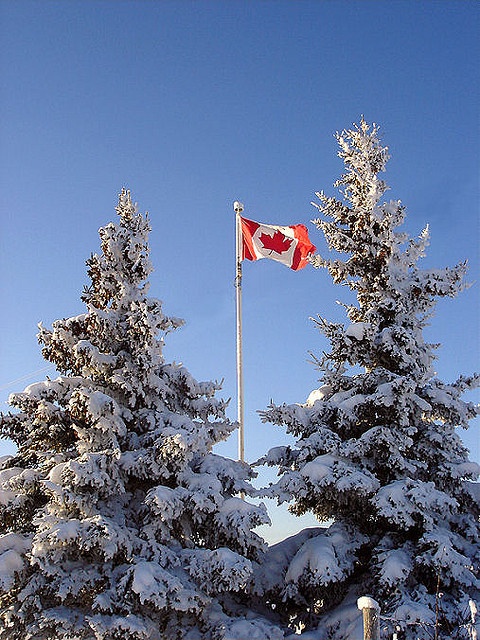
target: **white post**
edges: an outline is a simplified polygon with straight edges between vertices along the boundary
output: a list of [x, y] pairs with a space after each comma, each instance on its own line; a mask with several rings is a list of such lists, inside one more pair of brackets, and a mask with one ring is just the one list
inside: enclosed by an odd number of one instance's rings
[[373, 598], [366, 596], [357, 599], [357, 608], [362, 611], [363, 616], [364, 640], [380, 640], [380, 606]]
[[236, 275], [235, 279], [236, 297], [236, 343], [237, 365], [237, 420], [239, 424], [238, 435], [238, 457], [240, 461], [244, 461], [244, 434], [243, 369], [242, 338], [242, 240], [241, 217], [244, 207], [242, 203], [235, 201], [233, 206], [236, 214]]

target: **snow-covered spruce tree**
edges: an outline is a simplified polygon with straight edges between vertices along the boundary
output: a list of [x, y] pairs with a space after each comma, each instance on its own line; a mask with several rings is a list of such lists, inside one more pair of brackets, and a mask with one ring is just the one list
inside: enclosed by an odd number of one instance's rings
[[183, 366], [166, 363], [162, 354], [163, 335], [183, 323], [163, 314], [160, 301], [146, 296], [151, 265], [148, 256], [148, 219], [136, 211], [128, 191], [122, 190], [117, 209], [120, 221], [100, 229], [102, 253], [87, 260], [90, 283], [82, 298], [86, 305], [85, 314], [54, 322], [52, 331], [40, 326], [39, 338], [45, 358], [55, 365], [61, 376], [32, 385], [9, 399], [18, 412], [2, 417], [0, 435], [12, 439], [18, 447], [17, 455], [2, 460], [0, 476], [0, 639], [17, 640], [85, 639], [186, 640], [233, 638], [277, 639], [284, 636], [269, 624], [242, 614], [235, 597], [249, 580], [253, 563], [264, 543], [251, 529], [267, 520], [265, 510], [236, 497], [251, 490], [249, 466], [212, 454], [212, 445], [225, 438], [235, 427], [225, 416], [225, 402], [214, 397], [218, 383], [196, 381]]
[[290, 504], [293, 514], [314, 513], [320, 521], [334, 520], [330, 527], [295, 548], [290, 561], [285, 563], [282, 580], [273, 583], [266, 564], [256, 588], [295, 622], [312, 628], [320, 624], [317, 638], [347, 638], [340, 610], [359, 596], [370, 595], [379, 600], [383, 614], [397, 622], [409, 639], [431, 638], [434, 625], [440, 638], [462, 637], [459, 628], [470, 598], [479, 598], [479, 505], [471, 492], [480, 467], [471, 460], [456, 431], [479, 413], [477, 407], [462, 399], [462, 393], [478, 385], [478, 376], [462, 377], [450, 384], [437, 379], [432, 368], [437, 345], [425, 343], [422, 333], [438, 297], [455, 296], [464, 286], [465, 264], [446, 269], [422, 270], [417, 264], [428, 243], [428, 228], [415, 240], [395, 230], [404, 220], [404, 209], [400, 202], [380, 203], [387, 186], [377, 175], [384, 170], [389, 154], [379, 141], [377, 126], [369, 127], [362, 118], [361, 124], [336, 136], [347, 171], [337, 183], [345, 202], [318, 192], [320, 219], [313, 221], [324, 234], [330, 249], [338, 253], [336, 259], [316, 258], [316, 265], [328, 269], [335, 283], [346, 285], [356, 294], [357, 304], [345, 305], [349, 322], [346, 326], [319, 318], [316, 322], [331, 344], [331, 351], [318, 360], [322, 384], [303, 405], [272, 405], [262, 419], [283, 426], [295, 439], [295, 445], [271, 449], [263, 461], [279, 468], [279, 479], [264, 494]]

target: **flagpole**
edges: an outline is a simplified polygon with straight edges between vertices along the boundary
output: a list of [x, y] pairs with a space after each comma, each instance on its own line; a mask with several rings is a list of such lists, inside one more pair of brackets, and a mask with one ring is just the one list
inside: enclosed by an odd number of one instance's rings
[[242, 203], [235, 201], [233, 206], [236, 216], [236, 275], [235, 279], [236, 297], [236, 329], [237, 381], [237, 420], [239, 425], [238, 432], [238, 457], [240, 461], [244, 461], [244, 400], [243, 377], [242, 329], [242, 240], [241, 217], [244, 207]]

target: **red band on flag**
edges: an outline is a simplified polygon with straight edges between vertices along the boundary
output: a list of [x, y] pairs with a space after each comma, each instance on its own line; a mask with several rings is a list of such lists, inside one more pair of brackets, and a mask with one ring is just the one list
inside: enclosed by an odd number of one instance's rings
[[296, 246], [294, 254], [294, 258], [291, 269], [297, 270], [305, 267], [309, 261], [309, 257], [315, 252], [316, 248], [310, 241], [308, 235], [308, 231], [305, 225], [301, 224], [293, 226], [295, 235], [298, 240], [298, 244]]
[[255, 253], [253, 244], [252, 237], [261, 225], [253, 221], [241, 217], [242, 239], [243, 237], [242, 248], [242, 260], [246, 259], [251, 260], [256, 260], [257, 258]]

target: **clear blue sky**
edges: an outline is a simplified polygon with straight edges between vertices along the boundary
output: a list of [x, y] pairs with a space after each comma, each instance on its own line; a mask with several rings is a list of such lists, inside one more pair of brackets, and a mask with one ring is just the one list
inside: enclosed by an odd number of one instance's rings
[[[233, 397], [229, 415], [235, 417], [234, 225], [233, 200], [243, 200], [247, 217], [276, 224], [305, 223], [316, 246], [324, 251], [324, 242], [312, 224], [314, 191], [336, 194], [332, 185], [343, 169], [333, 135], [361, 117], [379, 123], [392, 155], [385, 178], [391, 187], [389, 197], [402, 199], [408, 210], [406, 230], [414, 236], [429, 222], [433, 238], [425, 266], [443, 267], [468, 258], [473, 286], [456, 300], [441, 301], [427, 337], [441, 344], [437, 370], [443, 380], [479, 369], [479, 79], [480, 5], [472, 1], [220, 1], [96, 1], [0, 0], [1, 48], [0, 178], [1, 228], [0, 403], [4, 409], [8, 394], [53, 372], [32, 373], [45, 366], [36, 342], [36, 325], [83, 312], [80, 293], [87, 281], [84, 260], [99, 247], [97, 229], [114, 218], [117, 194], [123, 185], [130, 188], [141, 209], [150, 211], [152, 259], [156, 269], [151, 280], [151, 294], [162, 299], [167, 313], [185, 318], [186, 326], [167, 338], [165, 357], [180, 361], [199, 379], [224, 378], [224, 395]], [[308, 318], [320, 313], [329, 319], [344, 319], [336, 300], [346, 300], [347, 290], [331, 286], [328, 274], [309, 267], [296, 273], [268, 260], [244, 266], [244, 342], [246, 405], [246, 456], [252, 461], [268, 448], [286, 442], [283, 429], [261, 424], [255, 411], [275, 402], [303, 402], [318, 381], [307, 352], [321, 353], [328, 345]], [[272, 540], [301, 525], [287, 521], [283, 511], [274, 513]], [[474, 459], [480, 460], [478, 422], [465, 437]], [[220, 451], [236, 458], [235, 436]], [[12, 451], [6, 443], [0, 443], [0, 453]]]

